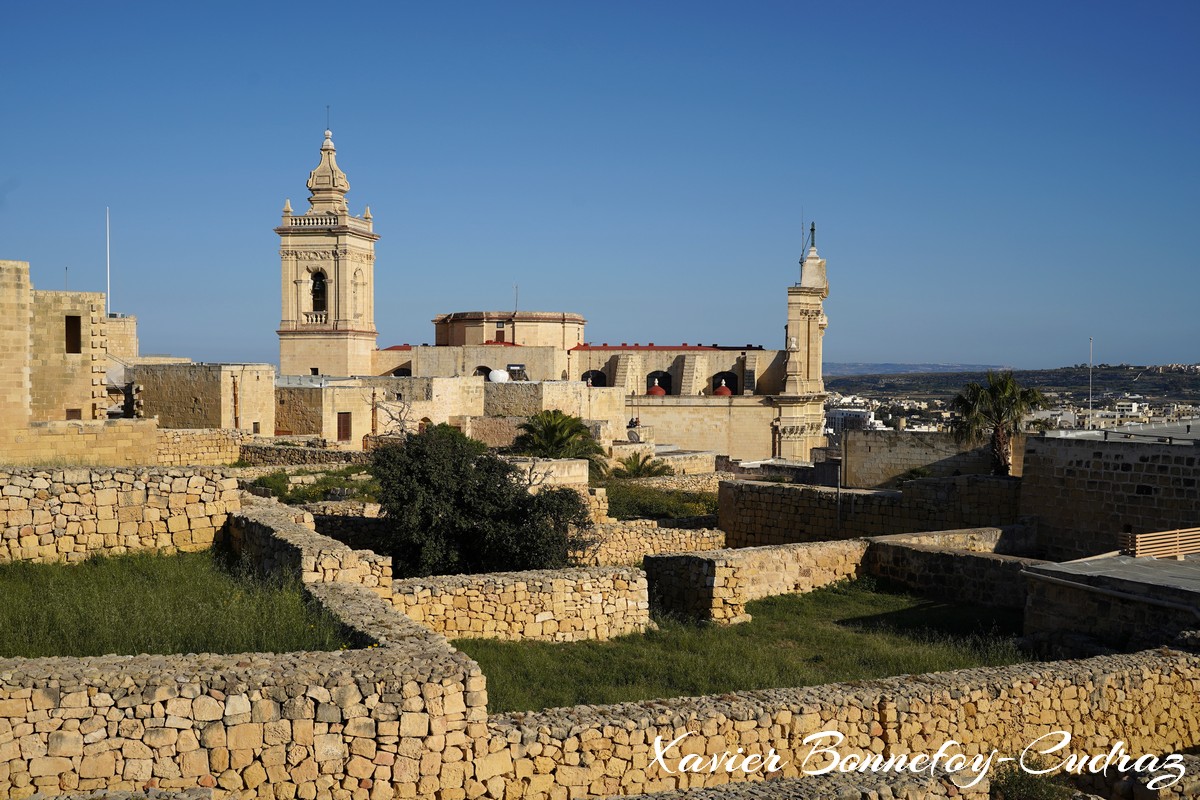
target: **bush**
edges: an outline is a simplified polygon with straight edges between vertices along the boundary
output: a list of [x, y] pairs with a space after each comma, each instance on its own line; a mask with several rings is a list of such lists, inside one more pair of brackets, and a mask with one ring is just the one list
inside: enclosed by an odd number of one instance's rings
[[327, 500], [332, 490], [338, 490], [339, 499], [375, 502], [378, 491], [378, 483], [373, 480], [359, 480], [352, 477], [367, 471], [367, 467], [360, 465], [352, 465], [328, 471], [316, 471], [300, 472], [295, 474], [320, 474], [315, 483], [291, 485], [288, 473], [281, 471], [268, 474], [253, 481], [252, 485], [265, 488], [275, 497], [287, 504], [297, 505]]
[[690, 492], [678, 490], [664, 490], [613, 479], [605, 484], [609, 507], [609, 515], [618, 519], [667, 519], [717, 514], [717, 497], [715, 493]]
[[[1025, 771], [1017, 763], [1007, 762], [998, 768], [990, 784], [990, 797], [994, 800], [1068, 800], [1075, 794], [1062, 775], [1044, 774], [1036, 774]], [[1029, 765], [1035, 769], [1045, 769], [1049, 765], [1039, 758], [1030, 760]]]
[[578, 493], [568, 489], [544, 489], [533, 495], [521, 481], [521, 471], [488, 451], [486, 446], [443, 424], [416, 434], [406, 434], [403, 445], [387, 446], [374, 450], [372, 470], [380, 484], [379, 499], [389, 525], [388, 551], [396, 573], [410, 576], [558, 568], [569, 565], [569, 552], [585, 549], [590, 543], [583, 532], [591, 525], [588, 508]]
[[634, 453], [618, 461], [619, 465], [611, 471], [612, 478], [633, 478], [654, 477], [674, 475], [674, 469], [663, 460], [655, 458], [649, 454], [638, 454]]

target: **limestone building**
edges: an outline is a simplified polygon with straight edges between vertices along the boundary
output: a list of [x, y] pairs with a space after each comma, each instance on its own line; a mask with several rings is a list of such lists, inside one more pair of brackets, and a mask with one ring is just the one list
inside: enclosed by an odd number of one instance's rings
[[369, 206], [362, 217], [351, 216], [345, 199], [350, 187], [346, 174], [338, 167], [331, 132], [327, 130], [320, 152], [320, 162], [308, 177], [309, 209], [302, 215], [293, 215], [290, 200], [285, 201], [281, 225], [274, 230], [281, 237], [282, 311], [279, 329], [281, 375], [330, 375], [341, 376], [374, 374], [373, 354], [376, 348], [373, 297], [374, 242], [379, 238], [374, 232]]
[[[330, 131], [326, 131], [318, 167], [309, 174], [310, 208], [298, 216], [285, 204], [281, 236], [282, 318], [280, 325], [280, 397], [293, 406], [286, 412], [276, 404], [280, 432], [334, 434], [343, 446], [353, 446], [368, 429], [361, 385], [348, 385], [343, 377], [482, 379], [485, 399], [490, 391], [498, 399], [487, 407], [502, 407], [501, 390], [488, 380], [495, 373], [514, 381], [579, 382], [582, 389], [624, 396], [624, 412], [610, 414], [607, 401], [597, 404], [575, 396], [579, 393], [543, 392], [539, 404], [554, 396], [569, 405], [560, 410], [597, 422], [601, 429], [621, 439], [620, 415], [653, 427], [655, 440], [690, 450], [711, 450], [738, 458], [807, 461], [813, 448], [825, 446], [821, 346], [827, 322], [822, 306], [828, 292], [824, 261], [813, 244], [804, 255], [800, 281], [787, 289], [787, 330], [784, 350], [769, 350], [760, 346], [597, 344], [586, 341], [584, 316], [570, 312], [472, 311], [441, 314], [434, 318], [434, 344], [376, 347], [373, 294], [374, 232], [369, 208], [362, 218], [350, 216], [345, 198], [350, 183], [337, 165]], [[475, 396], [440, 386], [435, 418], [456, 420], [463, 429], [477, 428], [475, 400], [460, 409], [453, 409], [454, 397]], [[376, 392], [405, 393], [406, 389], [375, 384]], [[295, 383], [294, 376], [335, 379]]]

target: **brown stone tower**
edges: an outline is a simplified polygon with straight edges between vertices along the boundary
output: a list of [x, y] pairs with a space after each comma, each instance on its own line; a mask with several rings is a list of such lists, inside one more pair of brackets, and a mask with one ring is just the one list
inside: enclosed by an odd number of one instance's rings
[[347, 177], [338, 166], [331, 132], [326, 129], [319, 166], [311, 172], [307, 184], [310, 191], [309, 208], [303, 215], [293, 215], [290, 200], [285, 202], [281, 225], [274, 230], [281, 238], [282, 313], [279, 329], [281, 375], [305, 375], [316, 374], [342, 376], [373, 374], [372, 358], [376, 347], [373, 294], [374, 243], [379, 237], [374, 232], [369, 206], [361, 218], [350, 215], [345, 197], [350, 188]]

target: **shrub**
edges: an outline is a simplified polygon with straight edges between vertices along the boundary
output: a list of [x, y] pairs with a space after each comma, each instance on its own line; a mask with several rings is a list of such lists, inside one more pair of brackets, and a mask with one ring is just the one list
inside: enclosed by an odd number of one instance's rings
[[[1009, 762], [1000, 765], [990, 783], [990, 797], [994, 800], [1069, 800], [1075, 793], [1062, 775], [1036, 774], [1025, 771], [1018, 763]], [[1035, 769], [1045, 769], [1048, 765], [1040, 759], [1034, 759], [1028, 762]]]
[[569, 552], [584, 550], [590, 543], [583, 532], [591, 525], [587, 506], [578, 493], [568, 489], [544, 489], [533, 495], [520, 480], [521, 471], [487, 450], [486, 446], [443, 424], [415, 434], [406, 434], [404, 444], [382, 447], [373, 452], [372, 470], [380, 485], [379, 499], [389, 524], [388, 551], [397, 574], [423, 575], [557, 568], [569, 565]]
[[678, 490], [665, 490], [613, 479], [605, 484], [609, 507], [609, 515], [618, 519], [666, 519], [717, 514], [717, 497], [715, 493], [690, 492]]

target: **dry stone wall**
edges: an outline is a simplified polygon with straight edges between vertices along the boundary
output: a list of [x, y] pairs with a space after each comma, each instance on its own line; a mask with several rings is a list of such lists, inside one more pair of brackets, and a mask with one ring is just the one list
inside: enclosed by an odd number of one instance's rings
[[655, 554], [715, 550], [725, 547], [725, 533], [716, 528], [701, 528], [691, 529], [661, 526], [659, 521], [651, 520], [627, 520], [596, 525], [590, 533], [596, 543], [585, 553], [576, 554], [581, 563], [589, 565], [631, 566], [640, 564], [645, 556]]
[[[845, 432], [841, 451], [843, 466], [843, 487], [869, 489], [890, 485], [897, 478], [913, 470], [925, 470], [927, 477], [944, 477], [969, 474], [989, 475], [992, 468], [990, 452], [987, 447], [971, 448], [957, 442], [953, 433], [893, 431], [853, 431]], [[1016, 456], [1013, 474], [1019, 476], [1024, 436], [1013, 449]]]
[[663, 476], [645, 478], [631, 479], [630, 483], [666, 490], [675, 490], [706, 493], [716, 493], [722, 481], [737, 480], [737, 476], [728, 472], [714, 472], [710, 469], [707, 473]]
[[1020, 514], [1037, 517], [1039, 542], [1051, 559], [1068, 560], [1117, 550], [1117, 534], [1123, 531], [1142, 533], [1200, 525], [1200, 446], [1044, 437], [1028, 439], [1025, 453], [1025, 469]]
[[240, 509], [240, 496], [234, 479], [219, 471], [203, 469], [161, 469], [81, 468], [46, 470], [27, 468], [0, 469], [0, 561], [79, 561], [94, 553], [117, 554], [135, 550], [191, 551], [209, 548], [230, 514]]
[[278, 465], [337, 464], [342, 465], [368, 463], [370, 459], [369, 453], [363, 452], [336, 450], [312, 447], [299, 447], [279, 445], [243, 444], [239, 451], [239, 459], [247, 464], [254, 466], [263, 465]]
[[773, 595], [805, 592], [843, 580], [858, 577], [867, 545], [862, 539], [753, 548], [729, 549], [699, 553], [646, 556], [644, 565], [651, 590], [650, 595], [653, 610], [660, 613], [673, 613], [723, 624], [741, 623], [751, 619], [745, 608], [747, 602]]
[[273, 503], [253, 502], [230, 517], [234, 543], [266, 569], [301, 570], [313, 597], [342, 620], [363, 649], [323, 653], [151, 656], [0, 660], [0, 796], [25, 799], [38, 790], [50, 795], [101, 790], [132, 791], [155, 785], [163, 789], [208, 787], [225, 796], [376, 800], [381, 797], [464, 796], [474, 773], [475, 741], [486, 734], [486, 685], [477, 665], [448, 645], [447, 641], [399, 613], [377, 595], [376, 574], [343, 545], [316, 534], [303, 524], [304, 515]]
[[1194, 747], [1200, 739], [1200, 656], [1174, 651], [1149, 651], [1077, 661], [957, 671], [860, 683], [762, 691], [605, 706], [585, 706], [489, 717], [489, 756], [512, 764], [504, 776], [516, 795], [531, 800], [555, 797], [598, 798], [718, 786], [729, 780], [727, 773], [668, 774], [654, 761], [656, 737], [666, 744], [684, 735], [682, 743], [666, 750], [665, 761], [676, 766], [681, 755], [744, 751], [766, 755], [771, 748], [788, 764], [780, 773], [785, 778], [797, 777], [813, 747], [802, 740], [812, 733], [833, 729], [845, 737], [840, 752], [932, 754], [949, 738], [960, 742], [965, 752], [1017, 753], [1039, 736], [1063, 729], [1073, 733], [1072, 752], [1107, 753], [1119, 738], [1131, 752], [1166, 754]]
[[644, 631], [650, 621], [646, 576], [639, 570], [627, 568], [590, 568], [552, 571], [535, 571], [428, 577], [393, 581], [392, 602], [402, 613], [437, 632], [452, 638], [526, 639], [556, 641], [606, 640], [615, 636]]
[[907, 482], [901, 491], [840, 490], [818, 487], [745, 481], [722, 482], [719, 491], [719, 527], [725, 531], [730, 548], [828, 540], [1017, 523], [1021, 479], [978, 476], [962, 476], [945, 479], [926, 479]]

